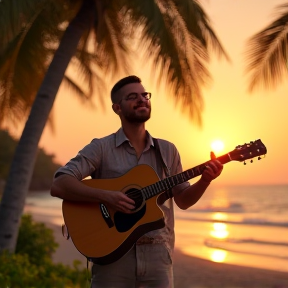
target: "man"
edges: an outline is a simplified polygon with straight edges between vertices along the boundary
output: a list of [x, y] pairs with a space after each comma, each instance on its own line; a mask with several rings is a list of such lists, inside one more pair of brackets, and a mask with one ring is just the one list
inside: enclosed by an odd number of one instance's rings
[[[95, 139], [80, 151], [76, 157], [72, 159], [63, 167], [56, 172], [54, 182], [51, 189], [51, 195], [70, 201], [87, 201], [104, 203], [108, 208], [128, 214], [133, 213], [135, 202], [123, 192], [103, 190], [86, 186], [80, 181], [86, 177], [110, 179], [122, 176], [134, 167], [140, 164], [148, 164], [155, 170], [161, 179], [183, 172], [179, 154], [176, 148], [172, 143], [161, 139], [155, 140], [145, 129], [145, 122], [150, 118], [151, 108], [150, 98], [151, 94], [146, 91], [138, 77], [134, 76], [129, 76], [116, 83], [111, 92], [112, 107], [115, 113], [119, 115], [122, 127], [115, 133], [100, 139]], [[173, 287], [172, 255], [174, 246], [174, 223], [173, 200], [166, 191], [158, 197], [158, 202], [164, 213], [165, 227], [151, 231], [138, 239], [132, 249], [117, 261], [107, 265], [93, 264], [91, 287], [162, 287]], [[207, 165], [199, 180], [191, 186], [188, 181], [178, 185], [173, 188], [172, 192], [175, 203], [182, 209], [187, 209], [198, 201], [212, 181], [221, 174], [223, 167], [219, 160], [212, 159]]]

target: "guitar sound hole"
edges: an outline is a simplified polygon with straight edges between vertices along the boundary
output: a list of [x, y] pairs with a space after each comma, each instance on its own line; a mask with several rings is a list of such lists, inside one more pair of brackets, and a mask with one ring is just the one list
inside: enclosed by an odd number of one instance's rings
[[120, 212], [119, 211], [114, 214], [114, 220], [115, 226], [118, 232], [125, 232], [132, 228], [145, 214], [146, 210], [145, 200], [144, 202], [143, 196], [140, 190], [135, 188], [132, 188], [128, 190], [125, 193], [129, 198], [134, 200], [135, 204], [135, 209], [133, 209], [134, 213], [132, 214], [128, 214]]
[[114, 214], [114, 218], [115, 228], [116, 228], [118, 232], [125, 232], [132, 228], [145, 214], [146, 210], [146, 203], [140, 210], [132, 214], [128, 214], [120, 212], [119, 211]]
[[124, 193], [131, 199], [134, 200], [135, 204], [135, 209], [133, 210], [136, 210], [140, 208], [143, 204], [144, 201], [143, 196], [140, 190], [136, 189], [137, 188], [133, 188], [128, 190]]

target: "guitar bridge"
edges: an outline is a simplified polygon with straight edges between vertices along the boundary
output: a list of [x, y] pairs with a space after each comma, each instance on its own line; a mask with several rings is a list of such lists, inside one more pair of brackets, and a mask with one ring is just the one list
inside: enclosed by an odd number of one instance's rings
[[104, 204], [100, 203], [100, 210], [105, 221], [109, 228], [111, 228], [115, 225], [114, 224], [108, 210]]

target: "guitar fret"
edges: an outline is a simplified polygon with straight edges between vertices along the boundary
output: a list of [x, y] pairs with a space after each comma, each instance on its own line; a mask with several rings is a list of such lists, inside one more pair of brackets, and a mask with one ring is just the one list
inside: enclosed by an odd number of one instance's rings
[[169, 189], [169, 185], [168, 187], [167, 182], [165, 178], [163, 181], [165, 188], [165, 190], [168, 190]]
[[148, 199], [151, 198], [151, 192], [150, 188], [151, 190], [150, 186], [149, 189], [147, 191], [147, 197]]
[[168, 188], [169, 189], [171, 189], [173, 187], [170, 182], [170, 178], [167, 178], [167, 182], [166, 180]]
[[149, 198], [151, 198], [152, 192], [150, 185], [149, 188], [147, 192], [148, 199]]
[[141, 189], [142, 193], [143, 194], [145, 199], [147, 199], [147, 195], [148, 197], [147, 192], [146, 186], [145, 188], [143, 188]]
[[159, 182], [154, 183], [156, 184], [158, 192], [159, 191], [161, 190], [160, 183]]
[[150, 191], [149, 190], [150, 194], [149, 192], [149, 198], [152, 197], [150, 196], [154, 194], [154, 188], [155, 184], [154, 184], [150, 186], [149, 185]]
[[152, 190], [151, 186], [146, 187], [148, 188], [147, 194], [147, 198], [150, 198], [152, 193], [151, 188]]
[[185, 172], [183, 172], [181, 178], [182, 176], [182, 182], [183, 182], [187, 181], [187, 177]]
[[188, 177], [187, 176], [187, 172], [183, 172], [184, 177], [184, 181], [187, 181]]
[[170, 182], [170, 181], [169, 177], [167, 180], [167, 184], [170, 190], [172, 187], [173, 187]]
[[191, 178], [195, 177], [194, 176], [194, 174], [193, 169], [190, 169], [186, 171], [189, 173], [191, 172], [192, 173], [188, 176]]
[[169, 189], [173, 187], [173, 185], [172, 187], [170, 180], [171, 182], [171, 178], [169, 178], [171, 177], [167, 178], [167, 182], [169, 187]]
[[141, 190], [142, 194], [144, 197], [144, 199], [147, 199], [145, 191], [145, 188], [142, 188]]
[[[151, 192], [149, 188], [147, 192], [147, 197], [150, 198], [151, 196]], [[150, 187], [151, 186], [147, 187], [150, 188]]]
[[173, 186], [177, 186], [176, 185], [174, 181], [174, 177], [172, 176], [171, 178]]
[[153, 192], [156, 191], [157, 191], [158, 187], [157, 189], [157, 182], [150, 187], [153, 187]]

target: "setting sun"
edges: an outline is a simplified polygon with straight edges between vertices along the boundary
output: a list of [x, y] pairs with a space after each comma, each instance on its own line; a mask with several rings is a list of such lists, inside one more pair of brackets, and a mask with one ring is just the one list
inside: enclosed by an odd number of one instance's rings
[[217, 154], [218, 153], [223, 151], [224, 147], [224, 145], [223, 141], [219, 140], [214, 140], [211, 144], [211, 148], [213, 152]]

